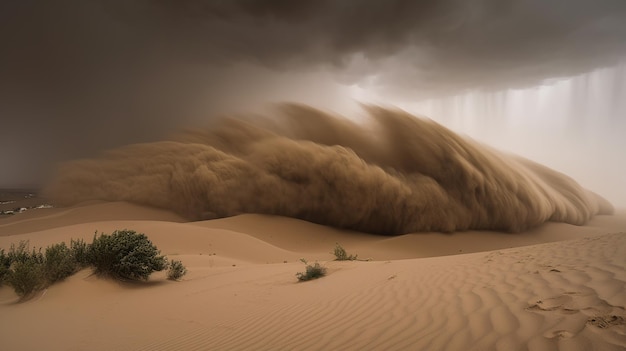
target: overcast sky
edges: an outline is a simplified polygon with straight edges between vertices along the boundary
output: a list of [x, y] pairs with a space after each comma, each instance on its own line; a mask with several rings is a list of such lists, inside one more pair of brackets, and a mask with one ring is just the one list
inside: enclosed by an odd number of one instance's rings
[[354, 99], [369, 96], [393, 97], [393, 101], [415, 101], [452, 95], [475, 89], [491, 91], [536, 86], [546, 79], [572, 76], [620, 63], [626, 56], [626, 1], [622, 0], [391, 0], [291, 1], [107, 0], [43, 1], [0, 1], [0, 186], [39, 184], [52, 165], [59, 160], [89, 156], [104, 148], [162, 138], [180, 127], [199, 124], [214, 114], [253, 108], [264, 102], [302, 101], [324, 109], [346, 112]]

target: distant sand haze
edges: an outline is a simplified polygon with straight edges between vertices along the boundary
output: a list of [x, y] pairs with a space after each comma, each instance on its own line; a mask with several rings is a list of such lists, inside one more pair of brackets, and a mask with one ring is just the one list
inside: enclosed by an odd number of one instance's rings
[[45, 192], [59, 204], [69, 205], [88, 200], [125, 201], [172, 210], [193, 220], [227, 217], [243, 213], [271, 214], [298, 218], [322, 224], [372, 233], [393, 234], [427, 231], [449, 232], [472, 229], [500, 230], [518, 232], [551, 220], [582, 225], [594, 215], [612, 213], [613, 208], [605, 199], [583, 188], [567, 176], [523, 158], [504, 154], [458, 135], [433, 121], [414, 117], [404, 112], [376, 107], [365, 107], [371, 118], [369, 125], [363, 126], [306, 106], [291, 104], [278, 108], [275, 118], [227, 119], [208, 129], [189, 132], [171, 141], [131, 145], [110, 151], [98, 158], [74, 161], [64, 164]]

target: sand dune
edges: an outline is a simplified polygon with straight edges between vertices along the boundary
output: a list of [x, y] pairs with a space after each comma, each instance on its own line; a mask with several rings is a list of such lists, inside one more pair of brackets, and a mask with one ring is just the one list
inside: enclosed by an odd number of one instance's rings
[[[35, 211], [0, 220], [0, 249], [26, 239], [35, 247], [79, 237], [89, 240], [95, 230], [108, 232], [125, 227], [146, 233], [167, 256], [182, 260], [190, 271], [180, 283], [166, 280], [163, 272], [154, 274], [148, 283], [124, 283], [98, 278], [86, 269], [20, 304], [10, 287], [0, 287], [0, 339], [5, 350], [190, 350], [293, 349], [404, 350], [409, 349], [448, 350], [623, 350], [626, 346], [626, 212], [596, 217], [585, 227], [551, 222], [530, 232], [515, 234], [470, 231], [452, 234], [422, 233], [389, 237], [339, 230], [291, 218], [257, 215], [244, 215], [217, 220], [183, 223], [175, 222], [177, 216], [123, 203], [94, 203], [68, 210], [59, 209], [55, 212]], [[304, 269], [300, 257], [320, 261], [330, 269], [326, 278], [298, 284], [294, 274]], [[340, 242], [347, 250], [371, 261], [331, 262], [334, 243]], [[30, 231], [35, 223], [48, 229]], [[113, 220], [122, 211], [125, 218]]]
[[245, 215], [208, 221], [193, 222], [194, 225], [210, 228], [225, 229], [244, 233], [285, 249], [301, 252], [326, 253], [338, 242], [352, 251], [358, 251], [362, 258], [372, 258], [378, 260], [430, 257], [484, 251], [558, 241], [602, 235], [608, 232], [618, 232], [626, 230], [626, 211], [622, 210], [613, 216], [596, 216], [585, 226], [577, 226], [560, 223], [547, 223], [535, 229], [521, 233], [505, 233], [489, 231], [469, 231], [450, 234], [433, 232], [423, 233], [416, 233], [387, 237], [334, 229], [291, 218], [259, 215]]
[[63, 227], [72, 224], [87, 223], [96, 221], [119, 220], [148, 220], [152, 219], [156, 220], [176, 222], [186, 221], [181, 217], [168, 211], [122, 202], [105, 203], [93, 201], [91, 203], [96, 205], [89, 206], [90, 203], [85, 203], [69, 208], [50, 208], [33, 210], [23, 213], [18, 216], [13, 216], [0, 220], [0, 236], [14, 235], [58, 227]]

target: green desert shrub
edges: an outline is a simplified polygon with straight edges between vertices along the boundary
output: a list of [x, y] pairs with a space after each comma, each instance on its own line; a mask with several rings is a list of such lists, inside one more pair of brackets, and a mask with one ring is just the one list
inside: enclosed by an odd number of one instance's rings
[[322, 277], [326, 275], [327, 269], [321, 265], [317, 262], [313, 265], [308, 264], [308, 263], [304, 258], [300, 260], [306, 265], [305, 272], [300, 272], [296, 273], [296, 277], [297, 277], [299, 281], [306, 281]]
[[[13, 244], [8, 252], [0, 248], [0, 286], [4, 283], [13, 287], [16, 293], [23, 299], [42, 289], [75, 273], [78, 269], [88, 266], [93, 266], [96, 273], [121, 279], [138, 280], [147, 280], [151, 273], [168, 268], [167, 260], [145, 235], [131, 230], [119, 230], [110, 234], [94, 235], [93, 244], [88, 244], [82, 239], [75, 240], [71, 239], [69, 248], [64, 242], [47, 247], [43, 254], [41, 249], [29, 251], [28, 241], [20, 241], [18, 245]], [[177, 280], [185, 275], [187, 271], [182, 262], [174, 260], [169, 264], [168, 279]]]
[[336, 258], [335, 260], [339, 261], [352, 260], [356, 260], [358, 256], [359, 255], [348, 255], [346, 251], [342, 246], [337, 243], [334, 249], [334, 254]]
[[17, 246], [12, 244], [10, 249], [5, 258], [8, 262], [9, 267], [5, 274], [4, 280], [8, 285], [12, 286], [15, 291], [21, 298], [25, 298], [37, 291], [45, 287], [46, 283], [44, 275], [44, 266], [45, 258], [42, 252], [34, 249], [29, 251], [29, 241], [20, 241]]
[[33, 253], [24, 259], [12, 263], [11, 268], [6, 278], [7, 283], [12, 286], [19, 297], [24, 298], [41, 289], [45, 286], [44, 269], [43, 256], [33, 251]]
[[71, 239], [70, 243], [70, 247], [71, 253], [75, 261], [78, 268], [82, 268], [88, 266], [90, 263], [90, 257], [89, 259], [90, 251], [90, 245], [86, 243], [83, 239], [76, 239], [78, 240]]
[[2, 286], [5, 280], [10, 268], [11, 262], [9, 258], [5, 253], [4, 249], [0, 249], [0, 286]]
[[169, 265], [169, 268], [167, 272], [167, 278], [171, 280], [178, 280], [182, 278], [187, 272], [187, 268], [183, 265], [181, 261], [176, 260], [172, 260]]
[[160, 251], [155, 247], [145, 234], [137, 233], [132, 230], [121, 230], [112, 232], [112, 235], [102, 234], [97, 238], [94, 234], [94, 239], [89, 248], [89, 258], [90, 264], [94, 266], [96, 273], [122, 279], [137, 280], [147, 280], [150, 274], [155, 271], [160, 271], [166, 268], [167, 264], [166, 258], [160, 255]]
[[45, 258], [43, 268], [46, 282], [49, 284], [62, 280], [76, 272], [78, 270], [78, 266], [71, 249], [67, 247], [65, 243], [61, 241], [61, 243], [52, 245], [46, 248], [45, 253]]
[[9, 251], [7, 255], [10, 263], [23, 262], [27, 261], [30, 257], [29, 248], [29, 242], [23, 240], [18, 243], [18, 245], [12, 244]]

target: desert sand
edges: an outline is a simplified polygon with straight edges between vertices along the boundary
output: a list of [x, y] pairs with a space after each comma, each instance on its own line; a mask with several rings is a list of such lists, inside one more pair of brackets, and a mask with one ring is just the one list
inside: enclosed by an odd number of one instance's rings
[[[11, 244], [27, 239], [34, 248], [78, 237], [90, 241], [95, 231], [104, 232], [127, 228], [145, 233], [169, 259], [181, 259], [190, 271], [179, 283], [167, 280], [164, 272], [154, 273], [147, 283], [125, 283], [96, 277], [88, 268], [22, 302], [9, 286], [0, 287], [0, 338], [3, 350], [323, 350], [624, 350], [626, 344], [626, 212], [618, 210], [614, 216], [596, 216], [585, 226], [549, 222], [530, 231], [516, 234], [495, 232], [415, 233], [390, 237], [335, 229], [291, 218], [249, 214], [222, 219], [188, 222], [168, 211], [119, 202], [89, 202], [75, 207], [32, 210], [0, 220], [0, 248], [8, 249]], [[305, 269], [299, 258], [320, 262], [328, 268], [328, 276], [308, 282], [298, 282], [294, 274]], [[369, 261], [332, 261], [334, 243], [339, 243], [349, 252]]]

